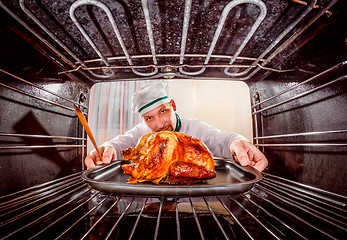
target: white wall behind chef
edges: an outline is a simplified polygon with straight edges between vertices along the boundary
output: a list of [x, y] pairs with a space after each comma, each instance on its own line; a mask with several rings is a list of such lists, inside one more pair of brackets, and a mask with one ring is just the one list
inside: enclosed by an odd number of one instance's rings
[[251, 108], [249, 90], [248, 86], [243, 82], [219, 81], [171, 80], [168, 81], [169, 87], [169, 97], [175, 100], [177, 107], [177, 112], [181, 117], [190, 118], [198, 118], [222, 130], [230, 132], [236, 132], [241, 134], [251, 141], [253, 137], [252, 129]]

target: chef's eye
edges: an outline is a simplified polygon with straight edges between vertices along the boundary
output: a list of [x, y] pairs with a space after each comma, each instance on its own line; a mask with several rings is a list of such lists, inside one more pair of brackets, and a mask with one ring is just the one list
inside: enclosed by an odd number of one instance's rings
[[163, 109], [159, 112], [162, 114], [169, 113], [170, 111], [170, 109], [168, 108], [164, 108], [166, 109]]
[[152, 120], [152, 117], [149, 117], [145, 118], [145, 121], [147, 122]]

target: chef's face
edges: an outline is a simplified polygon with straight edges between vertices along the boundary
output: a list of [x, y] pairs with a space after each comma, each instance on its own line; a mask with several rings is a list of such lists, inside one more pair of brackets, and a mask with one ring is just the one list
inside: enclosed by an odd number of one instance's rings
[[169, 103], [165, 103], [142, 115], [142, 117], [149, 128], [155, 132], [162, 131], [174, 131], [177, 121], [175, 113], [176, 109], [176, 105], [172, 99]]

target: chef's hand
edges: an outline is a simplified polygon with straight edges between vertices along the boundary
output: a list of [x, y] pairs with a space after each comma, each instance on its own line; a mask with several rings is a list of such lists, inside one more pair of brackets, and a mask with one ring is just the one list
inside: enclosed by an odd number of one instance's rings
[[85, 165], [87, 166], [87, 170], [88, 169], [95, 166], [96, 165], [104, 164], [108, 164], [113, 160], [115, 159], [116, 155], [116, 151], [114, 147], [110, 146], [102, 146], [98, 148], [102, 157], [102, 159], [101, 160], [96, 150], [95, 149], [90, 152], [85, 159]]
[[255, 146], [251, 143], [245, 140], [244, 140], [239, 139], [235, 140], [231, 143], [230, 150], [236, 161], [240, 163], [243, 166], [251, 166], [261, 172], [267, 167], [268, 163], [268, 161], [264, 154]]

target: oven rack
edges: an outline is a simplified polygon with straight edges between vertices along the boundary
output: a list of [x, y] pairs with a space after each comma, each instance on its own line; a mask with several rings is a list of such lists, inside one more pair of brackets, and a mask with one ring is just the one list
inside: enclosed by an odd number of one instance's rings
[[[261, 101], [256, 103], [251, 106], [254, 109], [258, 106], [276, 98], [290, 91], [298, 88], [303, 85], [315, 80], [320, 77], [344, 67], [347, 63], [347, 61], [344, 61], [332, 67], [327, 70], [308, 79], [302, 82], [292, 86], [281, 92], [273, 96]], [[261, 112], [269, 110], [283, 104], [287, 103], [296, 99], [312, 93], [320, 89], [328, 86], [342, 80], [345, 80], [347, 77], [346, 75], [344, 75], [327, 83], [311, 89], [307, 91], [288, 99], [258, 110], [255, 110], [252, 114], [254, 115]]]
[[[88, 141], [83, 131], [83, 137], [58, 136], [46, 135], [29, 134], [7, 133], [0, 133], [0, 136], [8, 138], [42, 138], [60, 140], [65, 140], [67, 141], [72, 140], [77, 141], [81, 141], [81, 144], [73, 144], [66, 142], [66, 144], [39, 145], [20, 145], [0, 146], [0, 150], [19, 149], [31, 149], [54, 148], [82, 148], [83, 155], [85, 150], [83, 150], [86, 146], [85, 142]], [[44, 92], [48, 93], [60, 99], [79, 106], [79, 107], [85, 111], [89, 108], [82, 103], [74, 101], [61, 95], [47, 89], [22, 78], [0, 68], [0, 72], [10, 77], [23, 83], [33, 89], [37, 89]], [[45, 98], [29, 93], [17, 88], [8, 85], [0, 82], [0, 86], [5, 88], [30, 97], [37, 99], [42, 102], [54, 105], [70, 111], [75, 112], [74, 108], [61, 104], [57, 103]], [[86, 113], [83, 114], [87, 115]]]
[[[73, 104], [75, 104], [84, 109], [88, 109], [88, 107], [83, 104], [79, 102], [77, 102], [65, 97], [54, 92], [46, 89], [38, 85], [31, 83], [31, 82], [24, 79], [11, 73], [0, 68], [0, 72], [1, 72], [11, 77], [24, 83], [40, 90], [48, 93], [61, 99], [69, 102]], [[2, 83], [0, 83], [3, 87], [7, 88], [20, 93], [27, 95], [31, 97], [36, 98], [47, 103], [49, 103], [63, 108], [69, 110], [74, 111], [74, 107], [69, 107], [64, 105], [58, 104], [47, 99], [30, 94], [18, 89], [12, 87]]]
[[[83, 141], [87, 139], [83, 138], [74, 137], [56, 136], [39, 135], [25, 134], [14, 134], [0, 133], [0, 136], [8, 137], [33, 138], [37, 138], [56, 139], [77, 140], [79, 140]], [[0, 149], [27, 149], [46, 148], [64, 148], [81, 147], [85, 147], [85, 145], [75, 145], [67, 144], [63, 145], [62, 144], [58, 145], [35, 145], [27, 146], [29, 145], [21, 146], [0, 146]]]
[[[277, 107], [291, 102], [305, 96], [312, 94], [317, 91], [336, 83], [347, 79], [347, 75], [340, 76], [329, 81], [323, 84], [313, 87], [307, 91], [303, 91], [297, 94], [293, 94], [289, 98], [282, 100], [282, 99], [275, 103], [265, 106], [263, 105], [277, 98], [278, 98], [291, 91], [297, 90], [297, 89], [331, 73], [333, 73], [341, 70], [342, 73], [345, 73], [343, 71], [346, 67], [347, 61], [344, 61], [330, 68], [325, 71], [310, 78], [294, 85], [276, 94], [261, 101], [257, 100], [255, 102], [251, 107], [254, 118], [255, 128], [255, 137], [253, 138], [256, 146], [261, 147], [333, 147], [331, 146], [340, 147], [346, 147], [347, 143], [316, 142], [312, 143], [308, 142], [298, 143], [297, 142], [291, 143], [264, 143], [264, 140], [280, 139], [281, 138], [288, 140], [289, 139], [295, 139], [296, 137], [317, 136], [321, 136], [337, 134], [345, 134], [347, 131], [347, 129], [341, 129], [321, 131], [278, 134], [265, 136], [261, 136], [261, 126], [259, 126], [259, 119], [261, 122], [263, 118], [267, 116], [266, 112], [271, 110]], [[256, 98], [260, 97], [256, 95]]]
[[[112, 239], [116, 237], [132, 239], [185, 239], [189, 236], [193, 239], [233, 239], [237, 236], [241, 236], [245, 239], [281, 239], [285, 238], [300, 239], [343, 239], [347, 230], [347, 197], [328, 192], [272, 175], [268, 174], [248, 192], [238, 195], [189, 197], [177, 198], [146, 196], [127, 196], [107, 194], [91, 189], [82, 180], [79, 173], [65, 177], [0, 197], [0, 239], [89, 239], [93, 238]], [[213, 231], [205, 231], [205, 224], [214, 226]]]
[[[304, 10], [298, 12], [287, 25], [259, 56], [255, 57], [244, 56], [240, 55], [251, 39], [254, 38], [260, 24], [266, 19], [267, 7], [261, 0], [237, 0], [231, 1], [225, 6], [219, 18], [213, 38], [209, 44], [209, 50], [201, 57], [205, 60], [200, 64], [185, 64], [186, 58], [195, 58], [200, 61], [201, 55], [196, 56], [187, 51], [187, 41], [192, 15], [192, 0], [185, 0], [182, 28], [181, 32], [180, 53], [169, 53], [159, 52], [154, 36], [153, 23], [153, 15], [150, 11], [148, 0], [141, 0], [141, 9], [146, 30], [147, 36], [142, 36], [149, 44], [148, 54], [136, 55], [131, 55], [124, 43], [124, 38], [121, 34], [109, 5], [98, 0], [80, 0], [75, 2], [70, 6], [69, 13], [65, 13], [66, 22], [72, 22], [79, 32], [99, 59], [84, 59], [64, 43], [63, 39], [58, 37], [45, 23], [49, 21], [43, 17], [48, 17], [51, 22], [60, 22], [53, 16], [36, 16], [35, 11], [41, 5], [27, 6], [25, 0], [19, 0], [19, 7], [33, 23], [32, 27], [27, 23], [1, 1], [0, 6], [62, 59], [71, 69], [60, 73], [77, 71], [89, 79], [96, 81], [107, 79], [117, 79], [114, 69], [131, 69], [133, 74], [131, 80], [137, 80], [145, 78], [179, 77], [193, 79], [206, 79], [201, 76], [197, 77], [205, 72], [206, 68], [224, 68], [224, 73], [223, 77], [210, 76], [209, 79], [247, 80], [254, 76], [260, 69], [282, 72], [286, 70], [272, 68], [266, 65], [288, 46], [321, 16], [326, 13], [338, 0], [330, 1], [325, 7], [317, 6], [315, 0], [308, 3], [301, 1], [292, 1], [296, 4], [304, 6]], [[251, 4], [259, 8], [259, 15], [233, 55], [214, 55], [213, 53], [227, 17], [234, 7], [244, 4]], [[100, 9], [107, 17], [117, 41], [124, 55], [118, 56], [107, 56], [89, 34], [75, 14], [75, 10], [85, 5], [92, 5]], [[159, 65], [159, 59], [167, 59], [171, 57], [177, 58], [177, 64]], [[151, 64], [135, 65], [132, 60], [137, 58], [153, 59]], [[309, 13], [313, 15], [308, 23], [298, 29], [299, 24]], [[230, 59], [228, 64], [217, 64], [213, 61], [219, 58]], [[124, 59], [128, 64], [114, 64], [115, 59]], [[230, 68], [246, 69], [235, 73], [229, 72]], [[89, 66], [92, 62], [101, 64], [103, 66]], [[196, 69], [196, 71], [186, 71], [183, 67]], [[240, 64], [234, 64], [237, 60], [247, 61]], [[140, 73], [139, 69], [146, 69], [150, 71]], [[96, 21], [101, 25], [102, 20], [96, 17]], [[317, 13], [313, 12], [317, 7], [321, 9]], [[34, 29], [38, 27], [42, 33]], [[100, 35], [107, 35], [103, 31]], [[66, 29], [61, 29], [63, 33]], [[169, 68], [169, 72], [164, 71]], [[248, 25], [243, 27], [247, 29]], [[100, 29], [105, 31], [108, 29]]]

